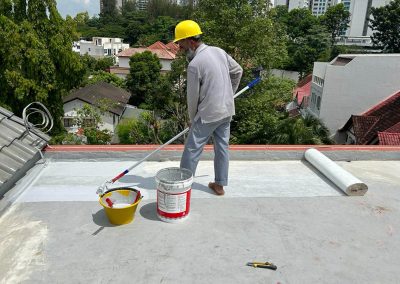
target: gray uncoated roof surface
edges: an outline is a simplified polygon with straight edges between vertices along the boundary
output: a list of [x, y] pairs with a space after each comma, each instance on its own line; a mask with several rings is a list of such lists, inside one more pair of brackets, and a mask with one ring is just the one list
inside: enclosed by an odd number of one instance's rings
[[[137, 209], [135, 220], [128, 225], [111, 226], [94, 193], [100, 184], [131, 165], [135, 161], [124, 161], [117, 159], [86, 159], [82, 153], [80, 159], [59, 159], [49, 156], [49, 160], [37, 164], [6, 197], [14, 202], [0, 218], [0, 282], [17, 283], [248, 283], [398, 283], [400, 258], [399, 169], [400, 161], [355, 161], [338, 163], [368, 185], [369, 191], [363, 197], [348, 197], [305, 161], [231, 160], [230, 181], [224, 197], [214, 196], [206, 186], [213, 176], [212, 161], [202, 159], [192, 188], [191, 208], [188, 219], [178, 225], [161, 222], [156, 215], [156, 193], [154, 177], [159, 169], [179, 165], [177, 160], [161, 162], [153, 161], [145, 162], [122, 179], [118, 185], [139, 186], [145, 197]], [[248, 261], [269, 261], [277, 265], [277, 271], [245, 266]], [[243, 150], [242, 159], [247, 155]]]

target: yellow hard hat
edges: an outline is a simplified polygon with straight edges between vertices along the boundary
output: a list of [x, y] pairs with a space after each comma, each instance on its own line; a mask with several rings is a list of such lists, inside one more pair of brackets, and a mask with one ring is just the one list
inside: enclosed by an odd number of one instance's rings
[[176, 42], [183, 39], [188, 38], [202, 34], [202, 32], [199, 25], [194, 21], [190, 20], [184, 20], [177, 24], [175, 28], [175, 37], [174, 42]]

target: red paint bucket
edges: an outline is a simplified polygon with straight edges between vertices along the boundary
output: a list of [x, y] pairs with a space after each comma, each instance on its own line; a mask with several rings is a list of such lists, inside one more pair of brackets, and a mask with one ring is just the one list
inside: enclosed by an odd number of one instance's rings
[[190, 170], [176, 167], [168, 168], [158, 171], [155, 178], [157, 186], [157, 214], [160, 220], [172, 223], [179, 222], [187, 219], [190, 208], [191, 186], [193, 182], [193, 175]]

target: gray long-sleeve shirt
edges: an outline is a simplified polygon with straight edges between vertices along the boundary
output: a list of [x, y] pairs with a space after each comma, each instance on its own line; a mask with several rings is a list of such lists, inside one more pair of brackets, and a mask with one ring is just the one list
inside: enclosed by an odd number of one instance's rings
[[191, 123], [200, 118], [203, 123], [209, 123], [217, 121], [235, 114], [234, 100], [233, 96], [239, 85], [243, 70], [239, 64], [229, 55], [223, 50], [217, 47], [209, 46], [202, 44], [196, 49], [194, 57], [189, 64], [187, 72], [187, 99], [189, 116]]

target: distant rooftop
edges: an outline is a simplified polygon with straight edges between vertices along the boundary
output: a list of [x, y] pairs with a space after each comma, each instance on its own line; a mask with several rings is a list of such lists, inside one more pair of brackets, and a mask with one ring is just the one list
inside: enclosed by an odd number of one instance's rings
[[82, 101], [96, 106], [100, 104], [102, 99], [107, 99], [114, 103], [110, 108], [110, 111], [118, 115], [122, 114], [126, 105], [128, 102], [131, 94], [125, 90], [117, 87], [109, 83], [103, 82], [97, 82], [97, 83], [85, 86], [76, 90], [72, 90], [69, 95], [63, 98], [63, 102], [66, 103], [78, 99]]

